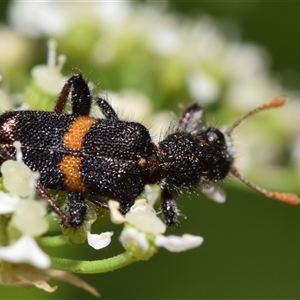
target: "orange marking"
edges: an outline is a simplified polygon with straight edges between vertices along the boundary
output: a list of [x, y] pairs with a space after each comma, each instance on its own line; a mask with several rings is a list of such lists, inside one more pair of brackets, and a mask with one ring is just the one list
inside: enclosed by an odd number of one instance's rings
[[145, 166], [147, 162], [147, 160], [145, 158], [141, 157], [140, 159], [139, 157], [138, 164], [139, 166], [144, 167], [145, 167]]
[[62, 173], [64, 176], [64, 183], [67, 188], [75, 192], [85, 192], [88, 190], [87, 189], [82, 181], [79, 169], [83, 158], [70, 155], [65, 155], [62, 159], [61, 163], [60, 164], [60, 169]]
[[86, 134], [90, 129], [91, 127], [97, 120], [91, 117], [87, 116], [81, 116], [74, 120], [73, 122], [70, 126], [68, 130], [65, 134], [63, 138], [63, 140], [65, 147], [75, 150], [80, 150], [82, 145], [82, 143]]

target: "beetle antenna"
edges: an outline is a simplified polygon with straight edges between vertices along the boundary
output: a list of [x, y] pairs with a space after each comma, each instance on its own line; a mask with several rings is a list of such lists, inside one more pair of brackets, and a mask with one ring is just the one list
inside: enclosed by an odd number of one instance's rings
[[245, 120], [249, 117], [263, 110], [271, 108], [279, 107], [285, 104], [285, 103], [287, 99], [285, 96], [281, 96], [277, 98], [275, 98], [255, 108], [244, 115], [239, 119], [226, 131], [226, 135], [229, 137], [231, 137], [232, 133], [236, 127], [237, 127]]
[[260, 187], [254, 184], [247, 179], [241, 175], [235, 167], [231, 167], [230, 171], [234, 176], [238, 178], [244, 183], [251, 188], [261, 194], [269, 198], [283, 202], [288, 204], [295, 205], [299, 204], [300, 200], [296, 194], [290, 193], [285, 193], [270, 191]]
[[[251, 182], [240, 174], [236, 168], [233, 165], [230, 170], [230, 173], [239, 179], [248, 186], [259, 193], [266, 197], [274, 199], [288, 204], [295, 205], [299, 204], [300, 200], [296, 194], [290, 193], [283, 193], [271, 191], [265, 189], [258, 186]], [[287, 100], [285, 96], [280, 96], [282, 97], [275, 98], [255, 108], [247, 113], [239, 119], [226, 131], [226, 136], [230, 137], [235, 129], [237, 127], [245, 120], [249, 117], [261, 111], [266, 109], [279, 107], [285, 104], [286, 100]]]

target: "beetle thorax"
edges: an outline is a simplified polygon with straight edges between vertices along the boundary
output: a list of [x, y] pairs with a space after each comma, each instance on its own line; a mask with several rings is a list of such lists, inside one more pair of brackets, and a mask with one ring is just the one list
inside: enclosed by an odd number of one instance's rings
[[224, 137], [223, 133], [217, 129], [213, 128], [208, 128], [203, 131], [194, 133], [178, 132], [171, 134], [158, 144], [158, 150], [162, 172], [161, 182], [163, 183], [177, 187], [187, 187], [212, 182], [216, 182], [220, 181], [226, 177], [233, 161], [233, 158], [227, 148], [227, 144]]

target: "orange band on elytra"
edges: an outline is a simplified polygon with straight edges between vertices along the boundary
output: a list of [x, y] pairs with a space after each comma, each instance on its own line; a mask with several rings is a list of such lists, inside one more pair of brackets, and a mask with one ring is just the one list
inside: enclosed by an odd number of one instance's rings
[[63, 140], [65, 147], [75, 150], [80, 150], [85, 136], [90, 129], [93, 124], [97, 121], [96, 119], [88, 116], [81, 116], [77, 118], [71, 123], [71, 124], [68, 130], [63, 137]]
[[67, 188], [68, 189], [77, 192], [86, 192], [86, 188], [82, 180], [80, 172], [80, 166], [82, 161], [82, 157], [78, 157], [70, 155], [64, 155], [60, 164], [60, 169], [64, 176], [64, 183]]

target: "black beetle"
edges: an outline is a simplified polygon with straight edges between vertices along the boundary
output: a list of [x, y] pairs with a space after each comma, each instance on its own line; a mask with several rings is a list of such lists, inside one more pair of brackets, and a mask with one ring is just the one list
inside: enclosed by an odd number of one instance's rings
[[[240, 175], [234, 166], [234, 154], [230, 137], [233, 129], [247, 117], [261, 110], [282, 105], [285, 101], [284, 97], [275, 99], [249, 112], [225, 132], [213, 127], [207, 127], [205, 120], [203, 108], [196, 104], [189, 107], [185, 112], [175, 132], [168, 135], [156, 145], [151, 139], [149, 132], [142, 124], [120, 120], [116, 113], [106, 100], [100, 97], [94, 99], [106, 119], [99, 119], [89, 116], [93, 100], [88, 86], [82, 76], [77, 74], [70, 77], [64, 85], [53, 112], [35, 111], [8, 111], [0, 116], [0, 162], [10, 159], [16, 159], [16, 150], [12, 142], [20, 141], [24, 162], [31, 170], [40, 172], [40, 178], [36, 185], [37, 192], [48, 201], [49, 207], [59, 215], [64, 225], [78, 227], [83, 223], [86, 212], [85, 198], [107, 209], [106, 199], [115, 198], [120, 204], [120, 211], [125, 214], [143, 190], [146, 184], [159, 184], [162, 190], [161, 197], [163, 218], [167, 225], [178, 225], [180, 213], [174, 196], [182, 189], [194, 187], [213, 198], [219, 197], [218, 184], [230, 173], [234, 175], [259, 192], [269, 197], [296, 205], [299, 200], [295, 195], [267, 191], [254, 185]], [[63, 211], [45, 189], [64, 190], [68, 192], [67, 206]], [[72, 114], [62, 113], [71, 91]]]

